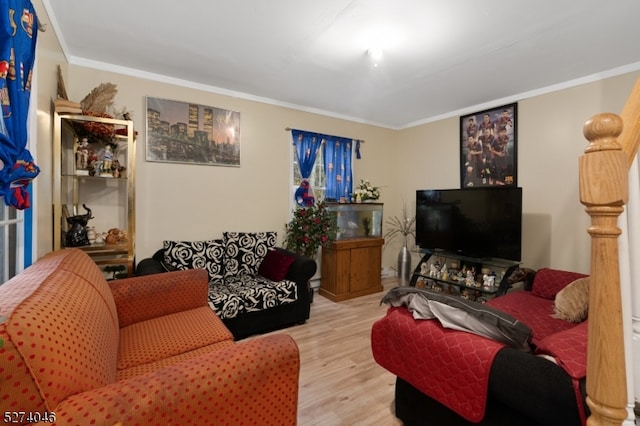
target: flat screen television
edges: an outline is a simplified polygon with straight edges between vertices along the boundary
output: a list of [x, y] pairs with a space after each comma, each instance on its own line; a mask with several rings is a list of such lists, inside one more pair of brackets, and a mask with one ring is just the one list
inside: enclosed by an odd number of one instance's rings
[[423, 250], [443, 250], [475, 258], [492, 258], [521, 261], [522, 213], [522, 188], [510, 187], [489, 187], [485, 188], [463, 189], [416, 190], [416, 244]]

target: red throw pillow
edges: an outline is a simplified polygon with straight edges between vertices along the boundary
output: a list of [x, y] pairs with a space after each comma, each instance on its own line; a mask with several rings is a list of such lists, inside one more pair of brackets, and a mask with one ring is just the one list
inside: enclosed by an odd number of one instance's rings
[[585, 277], [587, 275], [579, 273], [548, 268], [541, 268], [536, 272], [531, 293], [536, 296], [553, 300], [558, 292], [572, 282], [579, 278]]
[[295, 259], [293, 256], [276, 250], [269, 250], [260, 265], [258, 270], [258, 274], [273, 281], [282, 281], [285, 277], [291, 265]]

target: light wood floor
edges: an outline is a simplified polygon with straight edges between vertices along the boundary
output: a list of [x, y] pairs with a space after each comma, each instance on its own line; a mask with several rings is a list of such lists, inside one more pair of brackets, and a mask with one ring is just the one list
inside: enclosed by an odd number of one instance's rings
[[396, 285], [396, 279], [388, 279], [383, 282], [385, 291], [337, 303], [332, 302], [316, 293], [311, 308], [310, 318], [305, 324], [278, 331], [291, 335], [299, 346], [301, 362], [298, 421], [299, 426], [322, 425], [332, 426], [341, 425], [399, 425], [403, 424], [393, 415], [393, 405], [395, 376], [376, 364], [372, 356], [370, 344], [371, 325], [385, 314], [387, 307], [379, 303], [385, 292]]

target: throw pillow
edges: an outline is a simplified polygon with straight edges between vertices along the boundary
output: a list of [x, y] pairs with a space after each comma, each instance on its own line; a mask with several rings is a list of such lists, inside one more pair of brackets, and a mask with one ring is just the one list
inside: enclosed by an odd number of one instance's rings
[[575, 280], [586, 276], [585, 274], [548, 268], [541, 268], [536, 272], [531, 293], [536, 296], [548, 299], [553, 300], [558, 292], [568, 284]]
[[588, 315], [589, 293], [589, 278], [585, 277], [574, 281], [557, 293], [554, 303], [554, 318], [557, 318], [574, 323], [578, 323], [584, 321]]
[[222, 240], [207, 240], [203, 241], [163, 241], [164, 253], [164, 263], [176, 269], [206, 269], [209, 276], [210, 282], [222, 281], [223, 275], [223, 264], [224, 246]]
[[284, 279], [291, 265], [295, 260], [295, 258], [288, 254], [272, 249], [267, 252], [258, 269], [258, 274], [273, 281], [279, 282]]
[[224, 278], [245, 274], [253, 275], [257, 274], [260, 263], [267, 253], [269, 249], [275, 247], [277, 236], [277, 232], [224, 232], [223, 235], [225, 248], [224, 263]]

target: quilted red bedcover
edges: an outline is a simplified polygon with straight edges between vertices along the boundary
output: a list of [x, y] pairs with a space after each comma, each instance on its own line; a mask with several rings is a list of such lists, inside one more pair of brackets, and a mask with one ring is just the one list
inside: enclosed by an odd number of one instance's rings
[[[479, 422], [484, 418], [490, 370], [496, 355], [505, 345], [474, 334], [444, 328], [436, 320], [415, 320], [410, 312], [404, 307], [390, 307], [385, 316], [373, 324], [371, 340], [373, 355], [378, 364], [409, 383], [419, 390], [472, 422]], [[581, 418], [585, 419], [581, 395], [578, 386], [578, 381], [586, 376], [587, 321], [577, 325], [551, 317], [553, 313], [553, 300], [535, 296], [528, 292], [517, 292], [489, 301], [490, 305], [514, 316], [532, 328], [532, 356], [542, 354], [551, 355], [573, 380]]]
[[374, 358], [378, 364], [472, 422], [478, 422], [484, 417], [490, 368], [496, 354], [505, 345], [473, 334], [443, 328], [436, 320], [415, 320], [406, 308], [389, 308], [386, 316], [376, 322], [372, 329], [372, 349]]

